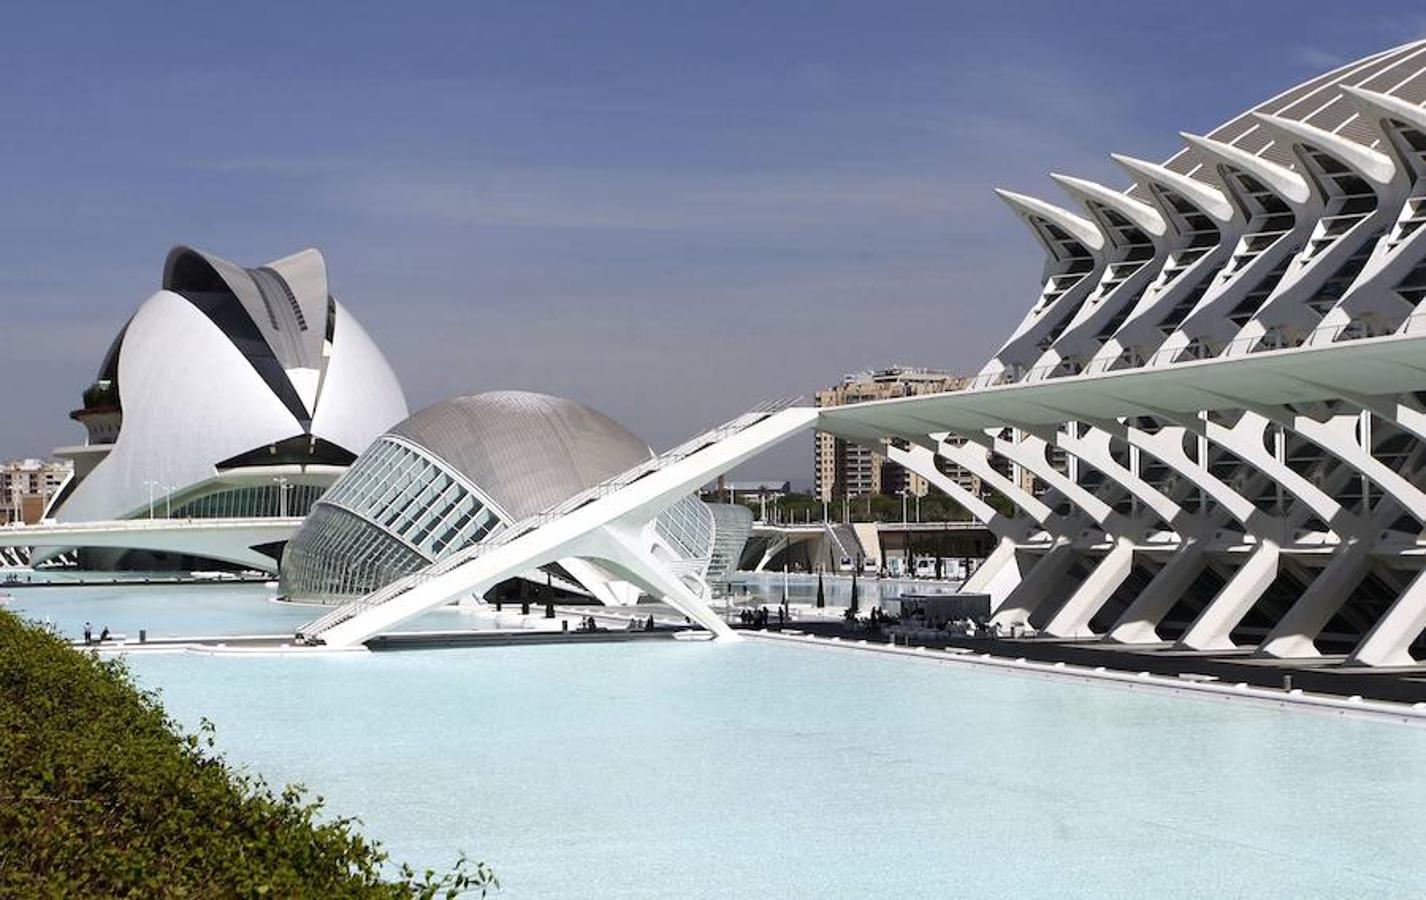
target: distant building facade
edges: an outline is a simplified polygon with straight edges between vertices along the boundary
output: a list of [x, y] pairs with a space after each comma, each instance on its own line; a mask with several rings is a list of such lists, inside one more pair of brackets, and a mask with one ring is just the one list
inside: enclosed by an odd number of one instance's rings
[[33, 524], [40, 521], [52, 498], [58, 494], [73, 473], [73, 462], [66, 460], [21, 459], [0, 463], [0, 524], [19, 522]]
[[[904, 491], [916, 496], [923, 496], [930, 490], [926, 479], [907, 471], [871, 449], [824, 432], [817, 432], [815, 438], [814, 461], [814, 495], [825, 503], [845, 497], [854, 498], [883, 494], [898, 495]], [[821, 407], [843, 406], [847, 404], [961, 390], [969, 379], [942, 371], [917, 367], [893, 366], [885, 369], [847, 374], [839, 384], [816, 392], [816, 406]]]

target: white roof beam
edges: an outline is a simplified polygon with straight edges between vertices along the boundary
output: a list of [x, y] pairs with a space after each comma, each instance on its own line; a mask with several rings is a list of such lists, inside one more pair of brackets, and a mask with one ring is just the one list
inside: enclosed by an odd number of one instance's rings
[[1296, 147], [1309, 146], [1324, 152], [1348, 167], [1378, 188], [1389, 187], [1398, 177], [1398, 169], [1390, 157], [1368, 147], [1307, 123], [1256, 112], [1252, 116], [1278, 140]]
[[[1085, 206], [1094, 216], [1094, 205], [1098, 204], [1113, 210], [1122, 215], [1152, 239], [1156, 241], [1162, 238], [1168, 230], [1165, 220], [1153, 207], [1123, 193], [1092, 181], [1052, 172], [1050, 177]], [[1109, 223], [1100, 222], [1101, 229], [1109, 233]]]
[[[1057, 206], [1030, 196], [1002, 189], [995, 189], [995, 193], [1012, 208], [1030, 229], [1038, 242], [1044, 243], [1043, 234], [1034, 227], [1033, 220], [1037, 219], [1053, 224], [1070, 235], [1092, 252], [1097, 253], [1104, 248], [1105, 238], [1100, 229], [1090, 220]], [[1057, 259], [1060, 255], [1059, 251], [1046, 245], [1045, 250]]]
[[1385, 138], [1384, 145], [1390, 148], [1402, 169], [1424, 175], [1421, 164], [1412, 151], [1401, 143], [1400, 137], [1396, 134], [1401, 124], [1426, 134], [1426, 109], [1396, 97], [1358, 87], [1343, 85], [1341, 91], [1356, 108], [1361, 118], [1372, 125]]
[[1296, 210], [1302, 211], [1314, 201], [1312, 188], [1303, 177], [1292, 170], [1252, 154], [1240, 148], [1209, 138], [1181, 132], [1182, 137], [1201, 160], [1208, 164], [1208, 169], [1230, 197], [1234, 195], [1233, 187], [1224, 180], [1220, 171], [1221, 167], [1235, 168], [1254, 177]]
[[1237, 215], [1237, 211], [1229, 199], [1222, 191], [1203, 181], [1171, 170], [1162, 165], [1119, 154], [1111, 154], [1111, 159], [1123, 168], [1131, 177], [1144, 182], [1148, 182], [1181, 195], [1189, 202], [1222, 226], [1232, 223]]

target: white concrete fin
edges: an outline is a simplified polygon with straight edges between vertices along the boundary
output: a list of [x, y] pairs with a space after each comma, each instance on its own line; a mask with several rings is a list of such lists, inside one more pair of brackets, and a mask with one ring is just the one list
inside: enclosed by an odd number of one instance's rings
[[1363, 120], [1373, 125], [1386, 139], [1383, 144], [1391, 150], [1399, 163], [1408, 170], [1420, 172], [1422, 167], [1415, 154], [1407, 147], [1401, 145], [1399, 137], [1394, 134], [1403, 125], [1426, 134], [1426, 109], [1396, 97], [1354, 86], [1342, 86], [1343, 93], [1355, 107]]
[[1092, 181], [1057, 173], [1051, 173], [1050, 177], [1074, 197], [1087, 205], [1097, 203], [1114, 210], [1124, 216], [1152, 238], [1162, 237], [1167, 231], [1166, 222], [1155, 208], [1128, 195]]
[[[994, 192], [1003, 200], [1025, 221], [1038, 218], [1055, 225], [1095, 252], [1102, 250], [1105, 244], [1105, 237], [1098, 227], [1090, 220], [1057, 206], [1030, 196], [998, 188]], [[1031, 231], [1042, 242], [1042, 236], [1032, 226]], [[1047, 252], [1057, 256], [1052, 248], [1047, 247]]]
[[1230, 223], [1235, 218], [1236, 212], [1231, 202], [1222, 191], [1205, 182], [1171, 170], [1162, 165], [1119, 154], [1111, 154], [1111, 159], [1125, 169], [1133, 178], [1153, 183], [1179, 194], [1203, 212], [1221, 224]]
[[1207, 162], [1216, 179], [1219, 165], [1235, 168], [1253, 176], [1291, 205], [1301, 207], [1312, 201], [1312, 189], [1302, 176], [1292, 170], [1250, 153], [1242, 149], [1210, 138], [1183, 132], [1181, 136], [1200, 159]]
[[1397, 177], [1397, 168], [1390, 157], [1368, 147], [1307, 123], [1281, 117], [1256, 112], [1252, 115], [1264, 127], [1284, 142], [1313, 147], [1331, 156], [1377, 186], [1388, 186]]

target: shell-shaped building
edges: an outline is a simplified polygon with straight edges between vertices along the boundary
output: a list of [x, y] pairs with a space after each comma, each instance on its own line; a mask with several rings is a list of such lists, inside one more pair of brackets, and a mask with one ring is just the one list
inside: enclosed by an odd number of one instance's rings
[[[651, 458], [648, 444], [608, 416], [568, 399], [524, 391], [497, 391], [448, 399], [419, 411], [385, 431], [316, 505], [283, 554], [281, 590], [292, 599], [330, 603], [363, 595], [448, 557]], [[701, 561], [705, 570], [713, 538], [713, 516], [703, 502], [689, 496], [660, 517], [656, 527], [670, 559]], [[609, 601], [608, 579], [573, 559], [557, 570], [563, 584], [585, 588]]]
[[356, 318], [331, 295], [323, 256], [312, 248], [251, 270], [190, 247], [176, 247], [167, 257], [161, 289], [140, 306], [113, 342], [81, 407], [70, 415], [88, 428], [88, 443], [56, 451], [76, 460], [76, 474], [52, 506], [51, 515], [61, 522], [92, 522], [158, 516], [177, 518], [252, 518], [302, 515], [376, 436], [407, 414], [404, 396], [391, 367]]
[[[1065, 175], [1051, 176], [1072, 202], [1062, 205], [1011, 191], [999, 192], [1046, 253], [1041, 288], [1021, 322], [967, 390], [955, 394], [826, 411], [820, 428], [892, 440], [891, 456], [956, 495], [997, 534], [1002, 544], [968, 586], [992, 594], [998, 622], [1025, 624], [1053, 635], [1204, 652], [1252, 652], [1273, 658], [1337, 658], [1351, 665], [1406, 665], [1425, 652], [1426, 578], [1422, 569], [1426, 512], [1426, 48], [1417, 42], [1370, 56], [1285, 91], [1204, 135], [1184, 134], [1185, 147], [1163, 163], [1113, 155], [1133, 184], [1123, 189]], [[1007, 516], [939, 473], [956, 465], [1008, 500], [1015, 513]]]

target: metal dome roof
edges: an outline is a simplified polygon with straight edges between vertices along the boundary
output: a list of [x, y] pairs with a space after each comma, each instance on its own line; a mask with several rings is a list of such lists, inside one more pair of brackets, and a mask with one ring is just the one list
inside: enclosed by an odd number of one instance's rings
[[515, 521], [556, 504], [586, 488], [626, 470], [651, 455], [648, 444], [609, 417], [569, 399], [522, 391], [496, 391], [454, 398], [424, 408], [391, 429], [389, 433], [411, 442], [440, 458], [482, 490]]

